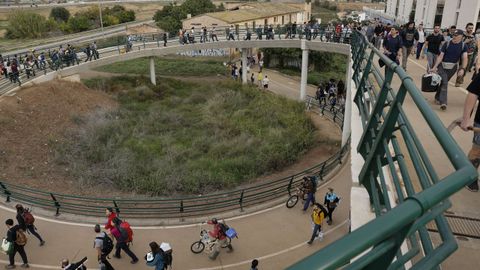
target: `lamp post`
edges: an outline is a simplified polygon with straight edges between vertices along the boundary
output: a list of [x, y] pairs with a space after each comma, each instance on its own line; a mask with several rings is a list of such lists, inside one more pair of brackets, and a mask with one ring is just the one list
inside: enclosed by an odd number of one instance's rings
[[99, 0], [98, 3], [99, 11], [100, 23], [102, 35], [105, 36], [103, 24], [102, 13], [101, 0]]

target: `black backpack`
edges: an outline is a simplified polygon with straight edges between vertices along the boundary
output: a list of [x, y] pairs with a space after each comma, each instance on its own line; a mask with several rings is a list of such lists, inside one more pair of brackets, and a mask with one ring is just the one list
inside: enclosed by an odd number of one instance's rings
[[111, 252], [113, 250], [114, 246], [112, 239], [104, 232], [104, 236], [102, 237], [96, 237], [96, 239], [103, 240], [103, 246], [101, 251], [103, 255], [108, 256]]
[[164, 269], [168, 269], [169, 265], [171, 268], [173, 260], [172, 253], [173, 253], [172, 249], [171, 249], [167, 251], [163, 251], [163, 249], [161, 254], [162, 254], [164, 265]]
[[221, 231], [224, 236], [226, 236], [226, 233], [229, 228], [226, 224], [220, 222], [217, 224], [219, 224]]

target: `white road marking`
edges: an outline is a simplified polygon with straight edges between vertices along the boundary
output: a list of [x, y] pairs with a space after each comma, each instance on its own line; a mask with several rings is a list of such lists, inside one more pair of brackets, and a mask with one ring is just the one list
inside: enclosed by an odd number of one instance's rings
[[[283, 254], [301, 247], [307, 245], [308, 245], [306, 241], [293, 246], [276, 252], [265, 255], [257, 258], [259, 260], [263, 260]], [[208, 268], [197, 268], [192, 270], [213, 270], [229, 268], [252, 263], [250, 259], [239, 262], [231, 264], [214, 267]], [[36, 264], [29, 264], [31, 268], [52, 269], [59, 269], [59, 266], [46, 265]], [[324, 233], [325, 236], [347, 224], [348, 224], [349, 220], [347, 219], [341, 223], [329, 230]], [[0, 264], [9, 264], [9, 262], [5, 260], [0, 260]]]

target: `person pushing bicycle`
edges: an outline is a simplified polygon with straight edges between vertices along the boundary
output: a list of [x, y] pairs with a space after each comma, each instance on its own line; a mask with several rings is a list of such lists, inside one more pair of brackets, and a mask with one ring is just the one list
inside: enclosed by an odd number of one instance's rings
[[[213, 229], [208, 232], [209, 236], [212, 240], [217, 240], [214, 247], [212, 252], [209, 257], [211, 260], [215, 260], [218, 255], [219, 255], [221, 247], [225, 245], [227, 242], [227, 237], [225, 233], [224, 224], [220, 222], [215, 218], [210, 219], [212, 220], [207, 221], [208, 224], [213, 225]], [[230, 249], [226, 252], [230, 252], [234, 250], [231, 244], [228, 244], [227, 248]]]

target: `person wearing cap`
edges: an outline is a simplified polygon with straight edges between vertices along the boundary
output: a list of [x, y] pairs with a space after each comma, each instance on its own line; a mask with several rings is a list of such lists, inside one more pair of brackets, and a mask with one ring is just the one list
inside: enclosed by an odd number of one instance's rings
[[[462, 40], [463, 36], [463, 31], [458, 29], [457, 28], [453, 34], [452, 40], [444, 43], [441, 48], [441, 52], [430, 72], [437, 72], [442, 78], [441, 84], [435, 95], [435, 103], [440, 105], [441, 110], [447, 110], [447, 99], [448, 81], [456, 74], [460, 77], [464, 77], [466, 67], [468, 62], [467, 51], [467, 45], [466, 47]], [[461, 67], [457, 64], [461, 61]]]
[[325, 196], [324, 200], [324, 204], [327, 208], [328, 212], [328, 217], [327, 224], [330, 225], [331, 225], [333, 221], [332, 214], [338, 205], [340, 199], [334, 192], [333, 188], [328, 188], [328, 191]]
[[149, 245], [151, 250], [145, 257], [147, 267], [148, 266], [155, 267], [155, 270], [164, 270], [164, 256], [163, 254], [164, 252], [156, 242], [149, 243]]

